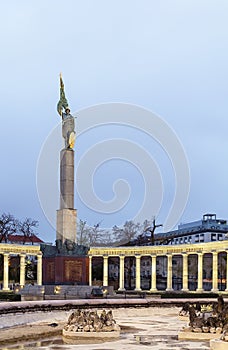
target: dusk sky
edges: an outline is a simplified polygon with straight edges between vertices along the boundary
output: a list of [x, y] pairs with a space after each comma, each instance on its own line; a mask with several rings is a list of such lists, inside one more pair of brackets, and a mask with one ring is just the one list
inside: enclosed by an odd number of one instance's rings
[[[0, 95], [1, 99], [1, 163], [0, 204], [1, 212], [11, 213], [19, 219], [30, 217], [39, 221], [38, 236], [47, 242], [55, 242], [55, 225], [42, 209], [37, 189], [37, 175], [38, 159], [47, 138], [56, 157], [44, 170], [53, 178], [53, 182], [58, 181], [58, 172], [54, 165], [59, 156], [59, 146], [54, 133], [61, 120], [55, 109], [59, 98], [59, 73], [62, 72], [67, 96], [73, 114], [77, 117], [76, 121], [78, 134], [84, 111], [89, 107], [109, 103], [119, 103], [139, 106], [154, 113], [176, 134], [185, 153], [190, 169], [190, 190], [187, 203], [181, 212], [177, 223], [198, 220], [206, 213], [216, 213], [219, 218], [228, 219], [227, 201], [228, 185], [228, 139], [227, 135], [228, 123], [228, 2], [224, 0], [194, 0], [190, 1], [176, 0], [127, 0], [123, 1], [87, 0], [56, 0], [22, 1], [10, 0], [0, 5], [1, 69]], [[112, 200], [114, 182], [121, 178], [129, 183], [130, 197], [126, 199], [126, 207], [111, 213], [95, 212], [92, 203], [84, 203], [76, 192], [75, 206], [78, 210], [78, 217], [92, 225], [101, 221], [103, 228], [121, 224], [136, 217], [138, 204], [143, 200], [145, 180], [143, 171], [150, 172], [150, 165], [145, 159], [145, 169], [139, 169], [132, 158], [127, 162], [111, 152], [110, 160], [94, 171], [94, 192], [104, 201]], [[165, 223], [176, 190], [174, 173], [164, 145], [138, 130], [119, 125], [103, 125], [81, 134], [75, 142], [76, 165], [88, 150], [105, 140], [112, 140], [114, 151], [118, 146], [118, 138], [140, 146], [150, 154], [159, 168], [163, 184], [163, 197], [151, 197], [151, 216], [156, 215], [158, 223]], [[58, 200], [47, 191], [47, 201], [52, 200], [52, 219], [59, 206]], [[154, 213], [154, 206], [160, 200], [161, 209]], [[91, 115], [91, 125], [96, 124], [96, 118]], [[156, 180], [151, 169], [151, 181]], [[182, 186], [188, 185], [184, 177]], [[124, 189], [122, 193], [124, 203], [124, 195], [128, 196]], [[133, 149], [130, 158], [137, 153]], [[147, 210], [144, 217], [149, 219]]]

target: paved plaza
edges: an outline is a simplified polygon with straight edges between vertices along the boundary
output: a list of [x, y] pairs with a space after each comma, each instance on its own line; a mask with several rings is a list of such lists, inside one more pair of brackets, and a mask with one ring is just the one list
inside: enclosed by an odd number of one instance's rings
[[[36, 340], [18, 341], [13, 344], [0, 344], [0, 349], [5, 350], [12, 349], [17, 350], [21, 349], [66, 350], [76, 349], [101, 350], [115, 350], [126, 349], [130, 350], [141, 349], [147, 349], [160, 350], [165, 349], [200, 350], [209, 349], [209, 343], [200, 341], [179, 341], [177, 337], [179, 330], [186, 325], [186, 321], [180, 320], [178, 317], [179, 307], [162, 307], [136, 307], [114, 309], [113, 314], [115, 319], [122, 329], [120, 339], [111, 342], [97, 343], [93, 341], [89, 343], [79, 343], [76, 345], [64, 344], [59, 332], [72, 310], [66, 311], [29, 312], [25, 313], [5, 315], [1, 315], [0, 320], [0, 341], [7, 337], [12, 338], [13, 334], [25, 334], [25, 330], [30, 331], [31, 337], [37, 333], [38, 337]], [[4, 327], [4, 318], [6, 321], [8, 327]], [[39, 336], [38, 332], [48, 334]], [[52, 327], [54, 323], [57, 327]]]

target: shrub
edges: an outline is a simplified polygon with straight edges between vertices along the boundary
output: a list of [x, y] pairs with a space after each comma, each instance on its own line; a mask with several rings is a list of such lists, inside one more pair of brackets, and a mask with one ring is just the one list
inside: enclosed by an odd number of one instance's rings
[[21, 295], [12, 293], [13, 292], [0, 292], [0, 301], [21, 301]]
[[194, 292], [195, 293], [181, 292], [166, 292], [161, 294], [161, 298], [216, 298], [220, 295], [219, 294], [211, 292], [202, 293], [198, 293]]

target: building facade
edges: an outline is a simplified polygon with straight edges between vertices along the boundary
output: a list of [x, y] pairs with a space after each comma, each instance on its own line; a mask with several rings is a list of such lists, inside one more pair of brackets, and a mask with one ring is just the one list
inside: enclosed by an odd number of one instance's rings
[[[166, 244], [170, 245], [203, 243], [221, 241], [227, 239], [228, 227], [227, 220], [221, 219], [217, 219], [215, 214], [205, 214], [201, 220], [196, 221], [184, 224], [178, 225], [178, 229], [164, 233], [159, 233], [155, 234], [155, 245], [162, 245]], [[146, 232], [144, 235], [144, 239], [141, 239], [140, 245], [150, 245], [150, 239]]]

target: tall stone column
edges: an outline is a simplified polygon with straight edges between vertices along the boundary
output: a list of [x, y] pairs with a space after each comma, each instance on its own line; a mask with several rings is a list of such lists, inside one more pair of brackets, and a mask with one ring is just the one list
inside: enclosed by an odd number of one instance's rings
[[172, 256], [173, 255], [169, 254], [167, 256], [167, 286], [166, 291], [171, 291], [173, 290], [172, 285]]
[[37, 283], [38, 285], [42, 285], [42, 255], [40, 254], [41, 255], [37, 255]]
[[89, 286], [92, 286], [92, 257], [93, 256], [89, 255]]
[[103, 256], [103, 286], [108, 286], [108, 256]]
[[151, 258], [152, 259], [151, 264], [151, 287], [150, 292], [157, 292], [156, 283], [156, 255], [152, 255]]
[[203, 255], [202, 253], [198, 253], [198, 283], [197, 290], [195, 291], [199, 292], [203, 292]]
[[66, 239], [76, 242], [76, 211], [74, 208], [74, 149], [68, 148], [64, 149], [60, 152], [60, 208], [57, 212], [57, 228], [56, 239], [60, 240], [64, 243]]
[[124, 258], [126, 258], [122, 255], [120, 255], [119, 260], [119, 289], [117, 290], [122, 291], [124, 291], [125, 290], [124, 285]]
[[4, 253], [4, 261], [3, 265], [4, 263], [3, 272], [3, 291], [8, 291], [9, 289], [9, 284], [8, 286], [9, 282], [8, 280], [9, 276], [9, 265], [8, 258], [9, 260], [9, 255], [8, 253]]
[[25, 260], [26, 254], [20, 254], [20, 286], [23, 287], [24, 287], [25, 283]]
[[141, 257], [140, 255], [136, 255], [136, 276], [135, 291], [141, 291]]
[[213, 269], [212, 278], [212, 291], [214, 292], [218, 292], [218, 252], [213, 252], [213, 256], [212, 271]]
[[188, 286], [188, 256], [185, 252], [185, 254], [182, 254], [183, 260], [183, 276], [182, 274], [183, 282], [183, 286], [182, 291], [189, 291]]

